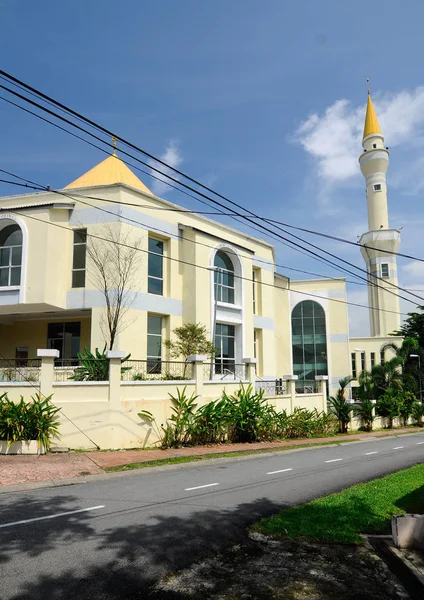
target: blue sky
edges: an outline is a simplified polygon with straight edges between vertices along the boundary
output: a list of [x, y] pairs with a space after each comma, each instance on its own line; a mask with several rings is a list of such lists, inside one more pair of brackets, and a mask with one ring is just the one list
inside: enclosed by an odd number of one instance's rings
[[[367, 229], [364, 183], [357, 161], [366, 100], [366, 76], [370, 76], [376, 108], [391, 156], [388, 179], [391, 226], [403, 227], [401, 251], [417, 256], [423, 255], [421, 231], [424, 225], [424, 78], [422, 74], [424, 4], [418, 0], [402, 3], [392, 0], [381, 3], [362, 2], [254, 0], [159, 0], [155, 3], [132, 0], [88, 0], [58, 1], [0, 0], [0, 47], [2, 68], [81, 112], [156, 155], [164, 156], [185, 171], [259, 214], [354, 240]], [[103, 158], [100, 152], [1, 102], [0, 164], [7, 169], [53, 187], [62, 187]], [[333, 276], [341, 273], [276, 243], [277, 257], [280, 264]], [[424, 291], [424, 263], [399, 259], [400, 285]], [[309, 237], [314, 242], [363, 267], [359, 249]], [[352, 334], [367, 334], [367, 310], [350, 309]], [[193, 208], [200, 207], [191, 200], [160, 185], [154, 189], [169, 200]], [[366, 288], [349, 284], [349, 300], [366, 304]], [[13, 188], [0, 184], [0, 195], [19, 193]], [[402, 310], [413, 310], [413, 304], [402, 303]], [[141, 177], [150, 188], [153, 184], [148, 176]], [[299, 275], [279, 269], [295, 279]]]

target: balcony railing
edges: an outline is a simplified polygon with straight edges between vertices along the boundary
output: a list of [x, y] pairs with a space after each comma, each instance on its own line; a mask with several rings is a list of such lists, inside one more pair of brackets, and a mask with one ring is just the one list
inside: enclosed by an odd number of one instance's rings
[[10, 382], [15, 383], [26, 382], [30, 383], [39, 382], [40, 378], [41, 364], [41, 359], [25, 359], [21, 358], [15, 359], [0, 359], [0, 382]]
[[210, 363], [204, 363], [203, 368], [203, 374], [205, 381], [246, 381], [246, 365], [233, 363], [227, 360], [225, 363], [218, 362]]
[[53, 381], [56, 382], [81, 381], [107, 381], [109, 377], [109, 361], [107, 358], [93, 359], [77, 359], [79, 358], [64, 359], [60, 358], [55, 360]]
[[257, 379], [255, 383], [255, 388], [258, 392], [260, 389], [264, 390], [265, 395], [271, 397], [286, 394], [286, 382], [281, 378], [277, 378], [271, 380]]
[[310, 394], [319, 392], [319, 382], [314, 380], [299, 380], [295, 382], [295, 388], [296, 394]]
[[192, 380], [194, 377], [194, 368], [192, 363], [173, 361], [164, 361], [160, 359], [150, 359], [146, 360], [128, 360], [123, 363], [123, 368], [121, 378], [125, 381], [165, 381]]

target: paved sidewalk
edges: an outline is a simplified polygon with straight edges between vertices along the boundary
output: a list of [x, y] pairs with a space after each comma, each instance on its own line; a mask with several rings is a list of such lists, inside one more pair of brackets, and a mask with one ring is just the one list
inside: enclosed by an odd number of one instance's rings
[[105, 468], [141, 462], [149, 462], [169, 458], [246, 451], [295, 447], [305, 445], [314, 445], [327, 442], [344, 442], [364, 440], [392, 435], [394, 436], [424, 430], [417, 428], [401, 428], [390, 431], [386, 430], [368, 433], [359, 433], [351, 435], [341, 435], [328, 437], [303, 439], [273, 442], [238, 444], [220, 444], [209, 446], [162, 450], [158, 449], [146, 450], [130, 450], [78, 453], [51, 454], [44, 456], [0, 456], [0, 486], [9, 486], [23, 483], [51, 481], [61, 479], [75, 478], [87, 475], [94, 475], [103, 473]]

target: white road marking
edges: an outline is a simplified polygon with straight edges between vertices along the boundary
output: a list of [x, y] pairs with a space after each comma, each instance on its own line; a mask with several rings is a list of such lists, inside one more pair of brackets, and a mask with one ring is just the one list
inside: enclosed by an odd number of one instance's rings
[[422, 442], [417, 442], [417, 446], [418, 445], [424, 444], [424, 441], [420, 441]]
[[403, 449], [404, 447], [405, 446], [401, 446], [397, 447], [392, 448], [395, 450], [399, 449]]
[[371, 455], [379, 453], [376, 451], [371, 452], [365, 453], [365, 455]]
[[338, 459], [334, 459], [325, 461], [326, 463], [330, 463], [344, 460], [341, 458], [336, 458]]
[[39, 517], [12, 522], [7, 523], [3, 524], [0, 524], [0, 528], [4, 528], [12, 526], [17, 525], [25, 524], [38, 521], [52, 519], [66, 516], [85, 512], [100, 509], [105, 507], [105, 505], [100, 505], [77, 510]]
[[286, 468], [288, 469], [277, 470], [277, 471], [268, 472], [267, 475], [269, 475], [285, 472], [291, 471], [294, 469], [290, 468]]
[[190, 491], [199, 489], [206, 488], [219, 485], [219, 483], [211, 483], [213, 484], [208, 484], [194, 487], [186, 488], [185, 491]]

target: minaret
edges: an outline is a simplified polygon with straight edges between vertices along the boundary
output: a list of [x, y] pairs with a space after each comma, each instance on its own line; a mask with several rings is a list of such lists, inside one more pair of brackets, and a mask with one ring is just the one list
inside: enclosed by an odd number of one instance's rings
[[[384, 139], [378, 121], [369, 91], [368, 98], [362, 144], [363, 151], [359, 159], [361, 171], [366, 181], [366, 192], [368, 212], [368, 232], [363, 234], [360, 239], [361, 253], [365, 261], [368, 274], [368, 296], [370, 311], [370, 324], [371, 336], [386, 336], [400, 328], [400, 312], [398, 293], [398, 289], [390, 284], [398, 285], [396, 256], [400, 243], [400, 234], [398, 230], [389, 228], [387, 197], [386, 173], [389, 165], [389, 152], [384, 143]], [[379, 288], [372, 284], [378, 284]]]

